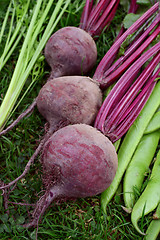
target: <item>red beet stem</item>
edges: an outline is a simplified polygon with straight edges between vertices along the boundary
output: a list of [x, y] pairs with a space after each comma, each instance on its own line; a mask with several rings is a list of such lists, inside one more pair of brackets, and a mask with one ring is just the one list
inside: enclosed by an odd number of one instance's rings
[[[154, 69], [159, 62], [160, 60], [160, 52], [154, 59], [150, 65], [146, 67], [146, 68], [134, 83], [128, 91], [123, 97], [119, 103], [114, 110], [105, 121], [104, 126], [105, 124], [105, 135], [109, 136], [111, 135], [116, 136], [116, 140], [118, 140], [129, 128], [139, 114], [147, 100], [150, 95], [148, 95], [154, 87], [156, 83], [156, 81], [155, 81], [158, 76], [160, 72], [160, 68], [157, 70], [155, 74], [153, 74]], [[130, 115], [131, 120], [130, 118], [127, 123], [127, 120]], [[143, 105], [141, 101], [141, 100], [143, 99]], [[140, 106], [138, 105], [140, 102]], [[131, 121], [132, 118], [132, 123]]]
[[86, 0], [86, 3], [83, 10], [81, 18], [79, 27], [84, 30], [86, 30], [86, 29], [88, 18], [90, 14], [93, 4], [94, 0]]
[[4, 135], [15, 127], [20, 121], [22, 119], [25, 117], [30, 115], [33, 111], [36, 105], [36, 98], [31, 105], [21, 114], [20, 114], [16, 120], [9, 125], [9, 127], [8, 127], [2, 131], [0, 132], [0, 136]]
[[128, 114], [132, 111], [132, 109], [138, 100], [141, 95], [143, 95], [143, 94], [155, 80], [155, 83], [156, 83], [155, 79], [156, 81], [156, 79], [158, 76], [160, 72], [160, 67], [155, 74], [151, 77], [150, 78], [145, 85], [145, 87], [144, 87], [140, 90], [138, 91], [140, 91], [139, 95], [135, 98], [132, 104], [127, 108], [125, 109], [127, 110], [123, 109], [125, 110], [123, 115], [121, 114], [120, 114], [118, 119], [116, 119], [116, 121], [118, 120], [120, 122], [124, 121], [124, 120]]
[[90, 2], [87, 0], [84, 9], [82, 13], [81, 22], [81, 23], [79, 27], [83, 29], [89, 33], [92, 37], [95, 37], [100, 35], [104, 28], [107, 28], [115, 15], [117, 8], [119, 4], [120, 0], [110, 0], [112, 1], [106, 0], [99, 0], [97, 4], [95, 5], [93, 5], [93, 1]]
[[[148, 46], [157, 36], [160, 32], [160, 24], [156, 29], [148, 38], [137, 50], [133, 53], [132, 54], [122, 65], [111, 74], [105, 78], [103, 78], [101, 85], [102, 88], [105, 88], [114, 83], [122, 74], [139, 56]], [[104, 75], [105, 77], [105, 74]]]
[[[87, 31], [92, 35], [90, 36], [97, 36], [97, 35], [99, 36], [105, 27], [107, 29], [109, 26], [111, 22], [115, 15], [117, 8], [119, 4], [119, 2], [118, 0], [114, 6], [113, 7], [111, 11], [110, 9], [106, 9], [102, 16], [101, 17], [98, 21], [93, 27], [94, 28], [90, 28], [92, 29]], [[110, 12], [108, 11], [110, 10]]]
[[115, 142], [123, 136], [131, 126], [134, 122], [144, 106], [146, 102], [150, 96], [153, 90], [156, 83], [157, 82], [152, 82], [152, 83], [148, 89], [147, 90], [145, 94], [141, 95], [141, 98], [137, 99], [138, 100], [135, 105], [132, 113], [128, 114], [125, 120], [114, 132], [115, 133], [111, 135], [110, 138], [113, 143]]
[[[157, 18], [156, 20], [154, 15], [153, 15], [148, 19], [147, 20], [134, 34], [133, 33], [129, 39], [128, 39], [124, 40], [124, 44], [126, 40], [127, 40], [128, 43], [126, 47], [125, 52], [120, 55], [123, 55], [116, 60], [116, 58], [118, 54], [118, 52], [120, 52], [121, 47], [119, 48], [113, 57], [111, 61], [112, 64], [109, 69], [108, 67], [99, 81], [103, 83], [103, 77], [105, 80], [105, 76], [106, 77], [118, 68], [130, 55], [134, 52], [147, 36], [159, 22], [160, 13]], [[125, 30], [123, 26], [115, 40], [115, 43], [123, 33]], [[107, 83], [106, 87], [112, 84], [108, 82]], [[153, 24], [150, 28], [150, 23], [151, 25], [153, 21]], [[116, 61], [115, 62], [115, 63], [112, 62]], [[102, 86], [101, 86], [102, 88], [104, 87]]]
[[[149, 38], [142, 44], [142, 43], [153, 29], [156, 27], [157, 23], [159, 23], [160, 19], [160, 13], [155, 20], [145, 31], [126, 51], [123, 56], [120, 57], [108, 70], [104, 73], [103, 78], [104, 85], [105, 87], [112, 84], [117, 77], [124, 71], [127, 66], [131, 64], [134, 60], [134, 58], [138, 57], [143, 51], [153, 40], [159, 33], [160, 29], [160, 25], [159, 28], [157, 25], [157, 28]], [[135, 51], [139, 46], [139, 48], [135, 53]], [[119, 66], [123, 63], [122, 67]], [[126, 60], [129, 56], [130, 58], [127, 60]], [[126, 61], [124, 64], [125, 59]], [[121, 73], [119, 71], [120, 69]], [[131, 55], [132, 54], [134, 55]], [[121, 68], [118, 68], [119, 67]]]
[[[97, 21], [99, 19], [100, 13], [101, 15], [104, 10], [104, 6], [106, 8], [108, 5], [110, 1], [101, 0], [99, 1], [98, 2], [96, 6], [91, 13], [88, 19], [87, 25], [87, 29], [89, 25], [90, 27], [94, 25]], [[112, 0], [111, 3], [113, 2]]]
[[139, 59], [134, 62], [130, 67], [122, 76], [113, 88], [104, 101], [100, 109], [95, 122], [95, 127], [104, 132], [104, 123], [106, 118], [111, 112], [115, 107], [121, 99], [125, 93], [127, 91], [134, 80], [140, 69], [147, 60], [160, 50], [160, 42], [159, 42], [156, 44], [142, 55]]
[[159, 3], [156, 3], [147, 11], [129, 28], [124, 32], [121, 36], [112, 46], [102, 59], [97, 68], [93, 77], [96, 80], [101, 82], [101, 80], [105, 71], [112, 65], [115, 55], [119, 49], [119, 48], [124, 41], [127, 37], [128, 35], [132, 34], [139, 29], [139, 27], [143, 25], [147, 20], [148, 19], [157, 11], [159, 7]]
[[90, 32], [91, 36], [95, 36], [100, 35], [100, 34], [104, 28], [107, 28], [110, 24], [111, 21], [115, 15], [117, 8], [119, 4], [119, 0], [117, 1], [111, 1], [105, 10], [103, 6], [104, 12], [103, 11], [102, 15], [97, 16], [98, 18], [92, 23], [88, 23], [88, 29], [87, 27], [89, 34]]
[[46, 210], [55, 199], [62, 195], [61, 188], [62, 190], [62, 187], [58, 185], [56, 185], [50, 188], [51, 189], [46, 190], [46, 192], [40, 199], [37, 203], [35, 209], [33, 213], [33, 220], [27, 224], [23, 225], [23, 226], [27, 228], [32, 227], [38, 226], [39, 221], [42, 216]]
[[138, 8], [138, 4], [137, 3], [136, 4], [137, 0], [131, 0], [130, 7], [128, 13], [135, 13], [136, 12]]

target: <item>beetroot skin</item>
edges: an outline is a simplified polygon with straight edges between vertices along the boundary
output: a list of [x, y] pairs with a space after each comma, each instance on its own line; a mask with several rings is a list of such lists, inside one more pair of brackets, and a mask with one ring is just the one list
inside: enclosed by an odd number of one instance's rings
[[102, 103], [102, 94], [97, 84], [93, 80], [88, 77], [74, 76], [67, 76], [65, 77], [55, 78], [47, 82], [41, 89], [37, 98], [37, 106], [39, 111], [42, 115], [49, 123], [51, 128], [56, 129], [60, 126], [64, 126], [70, 124], [83, 123], [88, 124], [92, 124], [95, 119], [97, 113]]
[[93, 196], [99, 194], [109, 187], [115, 176], [118, 165], [117, 155], [114, 147], [110, 140], [99, 131], [91, 126], [84, 124], [77, 124], [73, 125], [69, 125], [56, 131], [48, 140], [45, 144], [43, 149], [41, 162], [43, 167], [43, 181], [46, 191], [37, 203], [33, 215], [33, 220], [25, 226], [29, 227], [38, 225], [38, 221], [45, 211], [54, 200], [59, 199], [65, 200], [70, 199], [77, 199], [77, 198]]
[[[64, 196], [76, 198], [81, 197], [93, 196], [102, 192], [110, 185], [115, 175], [117, 168], [118, 164], [117, 155], [114, 147], [110, 140], [106, 137], [100, 132], [96, 129], [88, 125], [84, 124], [76, 124], [67, 126], [59, 130], [52, 135], [46, 143], [43, 150], [42, 158], [44, 181], [46, 188], [49, 182], [52, 181], [56, 177]], [[56, 174], [59, 172], [58, 176], [53, 175], [56, 171]], [[50, 180], [45, 181], [49, 176]]]
[[46, 60], [50, 66], [52, 71], [51, 76], [53, 77], [57, 77], [71, 75], [84, 75], [90, 71], [96, 63], [97, 57], [97, 50], [96, 45], [92, 37], [85, 31], [79, 28], [73, 27], [64, 27], [53, 34], [48, 41], [45, 47], [45, 56]]

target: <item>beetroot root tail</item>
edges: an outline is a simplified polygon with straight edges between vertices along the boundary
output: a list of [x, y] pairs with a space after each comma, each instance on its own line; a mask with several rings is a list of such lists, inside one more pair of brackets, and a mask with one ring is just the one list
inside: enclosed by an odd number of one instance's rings
[[35, 107], [37, 103], [36, 102], [36, 98], [31, 105], [21, 114], [20, 114], [16, 120], [10, 125], [5, 129], [0, 132], [0, 136], [4, 135], [13, 129], [21, 120], [22, 119], [26, 116], [32, 113], [34, 109], [34, 107]]
[[2, 185], [1, 183], [0, 190], [2, 190], [8, 188], [15, 184], [26, 175], [29, 171], [31, 166], [34, 162], [35, 159], [38, 155], [42, 149], [45, 143], [51, 135], [53, 133], [49, 130], [45, 135], [43, 139], [41, 141], [39, 145], [32, 156], [31, 157], [28, 162], [22, 174], [14, 180], [9, 183], [5, 185], [4, 184]]

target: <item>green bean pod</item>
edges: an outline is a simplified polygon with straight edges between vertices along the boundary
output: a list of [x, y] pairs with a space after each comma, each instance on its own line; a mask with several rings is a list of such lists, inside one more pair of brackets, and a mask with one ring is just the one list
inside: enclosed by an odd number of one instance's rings
[[146, 232], [146, 235], [143, 240], [156, 240], [158, 235], [160, 232], [160, 202], [157, 208], [156, 213], [154, 215], [155, 217], [151, 222]]
[[157, 155], [156, 160], [153, 167], [150, 179], [145, 189], [140, 197], [134, 206], [131, 215], [131, 221], [135, 228], [140, 234], [145, 235], [140, 229], [138, 225], [138, 222], [141, 217], [146, 215], [151, 212], [156, 208], [160, 201], [160, 149]]
[[124, 138], [120, 147], [118, 151], [118, 168], [114, 179], [109, 187], [102, 193], [101, 198], [101, 206], [104, 212], [106, 213], [106, 207], [111, 200], [115, 193], [120, 183], [124, 173], [131, 159], [138, 144], [144, 133], [145, 129], [149, 123], [160, 104], [160, 96], [159, 98], [160, 90], [160, 80], [156, 85], [151, 95], [140, 114], [131, 127]]
[[145, 176], [145, 173], [149, 170], [149, 166], [153, 158], [157, 148], [160, 136], [160, 131], [156, 131], [149, 134], [143, 135], [139, 144], [138, 145], [136, 150], [127, 169], [124, 177], [123, 186], [123, 190], [124, 194], [123, 194], [125, 206], [129, 211], [131, 211], [134, 205], [136, 196], [135, 194], [135, 190], [138, 190], [139, 193]]
[[145, 130], [144, 134], [147, 134], [157, 130], [160, 129], [160, 111], [159, 111], [157, 112], [156, 112], [150, 122]]

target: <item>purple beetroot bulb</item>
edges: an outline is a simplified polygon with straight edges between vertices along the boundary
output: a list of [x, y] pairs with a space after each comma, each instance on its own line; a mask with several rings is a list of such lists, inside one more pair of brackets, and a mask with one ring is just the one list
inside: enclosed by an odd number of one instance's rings
[[61, 195], [67, 198], [72, 198], [87, 197], [96, 195], [102, 192], [109, 187], [115, 176], [118, 164], [117, 154], [113, 145], [109, 139], [96, 129], [88, 125], [84, 124], [77, 124], [73, 125], [69, 125], [55, 132], [48, 140], [45, 145], [43, 149], [42, 157], [43, 173], [43, 181], [46, 188], [47, 189], [51, 182], [52, 182], [59, 186], [59, 191]]
[[69, 125], [58, 130], [48, 139], [43, 148], [43, 151], [41, 156], [42, 170], [43, 168], [42, 179], [45, 189], [45, 193], [37, 202], [33, 214], [32, 219], [29, 223], [25, 224], [25, 227], [33, 227], [37, 226], [40, 218], [53, 201], [63, 201], [85, 197], [90, 197], [99, 194], [108, 188], [112, 182], [116, 173], [118, 165], [117, 153], [111, 141], [95, 128], [86, 124], [76, 124], [72, 125]]
[[45, 57], [47, 61], [51, 68], [51, 76], [56, 77], [72, 75], [84, 75], [88, 73], [92, 69], [96, 62], [97, 58], [97, 48], [95, 42], [91, 36], [85, 31], [79, 28], [75, 27], [64, 27], [59, 30], [52, 35], [48, 41], [45, 47]]
[[41, 89], [38, 95], [37, 100], [37, 105], [38, 109], [41, 114], [49, 123], [51, 128], [57, 130], [60, 126], [64, 126], [70, 124], [82, 123], [89, 124], [93, 123], [102, 103], [102, 94], [97, 83], [88, 77], [76, 76], [66, 76], [64, 77], [54, 78], [46, 83]]

